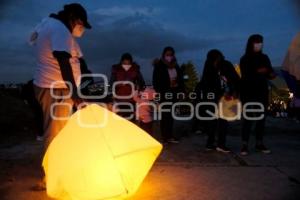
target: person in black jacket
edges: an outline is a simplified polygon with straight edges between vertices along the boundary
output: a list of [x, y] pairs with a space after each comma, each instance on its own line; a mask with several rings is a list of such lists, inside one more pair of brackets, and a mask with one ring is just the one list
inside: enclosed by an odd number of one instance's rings
[[258, 116], [263, 114], [263, 118], [258, 120], [250, 120], [245, 118], [243, 119], [242, 136], [242, 141], [243, 143], [241, 151], [241, 155], [248, 155], [248, 143], [252, 125], [255, 121], [256, 143], [256, 150], [265, 153], [270, 153], [271, 151], [265, 147], [263, 141], [263, 137], [265, 125], [265, 111], [268, 106], [269, 95], [268, 86], [268, 80], [275, 78], [275, 74], [268, 56], [262, 52], [263, 44], [263, 37], [257, 34], [249, 37], [246, 49], [245, 55], [241, 58], [240, 62], [241, 76], [241, 100], [243, 104], [250, 103], [259, 103], [263, 106], [264, 112], [262, 113], [252, 113], [252, 117]]
[[[239, 77], [232, 64], [224, 58], [223, 54], [218, 50], [214, 49], [208, 52], [207, 57], [203, 71], [202, 78], [196, 88], [197, 98], [198, 96], [198, 102], [209, 102], [214, 103], [217, 105], [223, 96], [227, 99], [237, 98], [239, 90], [238, 87]], [[207, 150], [213, 150], [215, 149], [221, 152], [228, 153], [231, 151], [226, 147], [226, 139], [228, 123], [225, 119], [215, 117], [215, 119], [208, 120], [204, 123], [204, 130], [208, 135], [206, 147]], [[212, 113], [216, 113], [216, 109], [211, 106], [207, 105], [208, 106], [202, 106], [199, 112], [201, 113], [200, 116], [205, 117], [209, 117], [206, 111], [210, 111]], [[218, 132], [218, 136], [217, 147], [215, 147], [215, 133]]]
[[[181, 70], [177, 63], [175, 55], [175, 50], [171, 47], [166, 47], [163, 51], [161, 58], [159, 60], [155, 60], [153, 64], [154, 65], [153, 78], [153, 86], [155, 90], [159, 95], [161, 103], [166, 102], [170, 102], [175, 103], [177, 100], [177, 94], [184, 91], [183, 80], [183, 75]], [[174, 120], [171, 111], [169, 112], [162, 112], [162, 117], [160, 123], [162, 138], [164, 143], [178, 143], [179, 141], [174, 138], [173, 131], [173, 122]], [[165, 106], [164, 109], [171, 109], [172, 106]]]

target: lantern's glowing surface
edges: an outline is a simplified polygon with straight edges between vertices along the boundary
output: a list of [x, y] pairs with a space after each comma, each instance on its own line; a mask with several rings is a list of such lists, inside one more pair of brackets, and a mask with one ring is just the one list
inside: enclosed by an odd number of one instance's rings
[[86, 200], [111, 199], [121, 199], [129, 196], [135, 193], [152, 166], [162, 149], [162, 145], [134, 124], [97, 105], [93, 104], [78, 111], [73, 115], [59, 134], [57, 135], [49, 146], [43, 160], [43, 165], [46, 177], [47, 194], [51, 197], [58, 199]]

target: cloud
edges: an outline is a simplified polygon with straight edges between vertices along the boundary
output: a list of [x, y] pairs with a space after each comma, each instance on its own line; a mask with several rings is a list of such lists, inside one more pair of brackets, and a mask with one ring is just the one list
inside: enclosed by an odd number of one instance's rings
[[96, 14], [103, 15], [112, 17], [119, 16], [129, 16], [133, 15], [138, 14], [149, 16], [156, 14], [158, 14], [159, 10], [152, 7], [141, 7], [123, 6], [124, 7], [118, 6], [113, 6], [115, 7], [105, 8], [101, 8], [94, 11], [91, 13]]
[[109, 24], [103, 25], [97, 25], [94, 30], [88, 31], [86, 33], [86, 37], [81, 40], [82, 47], [87, 59], [88, 63], [92, 63], [93, 68], [99, 71], [100, 69], [108, 71], [111, 65], [117, 63], [123, 53], [130, 52], [138, 60], [144, 63], [149, 70], [150, 68], [152, 60], [160, 56], [163, 48], [170, 45], [174, 47], [178, 54], [188, 51], [198, 50], [202, 48], [205, 48], [215, 42], [215, 40], [190, 38], [181, 33], [163, 27], [163, 25], [153, 21], [150, 17], [140, 14], [134, 14], [134, 15], [115, 20]]
[[[164, 28], [163, 24], [159, 23], [147, 16], [140, 13], [111, 21], [109, 24], [98, 24], [93, 31], [87, 31], [86, 36], [82, 41], [84, 48], [92, 50], [94, 52], [102, 52], [98, 56], [98, 58], [105, 58], [119, 56], [120, 53], [129, 51], [142, 58], [147, 59], [160, 55], [162, 48], [168, 45], [174, 46], [178, 52], [193, 50], [205, 47], [214, 42], [214, 39], [200, 39], [188, 37], [184, 34], [184, 30], [180, 32], [165, 28]], [[101, 21], [101, 17], [92, 19], [95, 21]], [[222, 39], [216, 39], [216, 41], [220, 41]]]
[[[195, 61], [198, 66], [202, 67], [207, 51], [212, 48], [218, 48], [223, 51], [226, 56], [234, 62], [238, 62], [239, 58], [244, 51], [245, 43], [249, 34], [256, 32], [262, 33], [266, 39], [266, 52], [270, 52], [271, 60], [279, 64], [292, 37], [296, 33], [299, 22], [295, 11], [299, 11], [300, 5], [300, 0], [279, 0], [275, 2], [271, 0], [262, 1], [258, 0], [241, 2], [236, 0], [230, 2], [224, 2], [217, 0], [207, 0], [182, 2], [178, 0], [174, 0], [172, 4], [157, 0], [132, 2], [127, 0], [117, 2], [106, 0], [98, 1], [86, 0], [81, 2], [89, 12], [89, 20], [93, 26], [93, 30], [87, 30], [85, 36], [79, 40], [88, 64], [97, 72], [105, 72], [109, 73], [111, 65], [119, 61], [121, 54], [129, 51], [139, 63], [145, 66], [147, 76], [151, 75], [151, 62], [153, 58], [159, 57], [163, 48], [168, 45], [174, 46], [180, 61], [184, 62], [188, 60]], [[24, 80], [29, 79], [35, 65], [31, 48], [26, 45], [26, 41], [32, 28], [50, 13], [59, 11], [65, 3], [69, 3], [73, 0], [53, 0], [49, 2], [34, 0], [21, 1], [17, 0], [1, 0], [0, 5], [1, 10], [0, 15], [0, 36], [1, 80], [15, 79], [15, 77], [20, 77], [24, 74]], [[12, 71], [16, 74], [11, 77]], [[283, 31], [283, 34], [277, 35]]]
[[112, 6], [114, 7], [96, 9], [96, 10], [90, 12], [90, 14], [98, 19], [97, 24], [103, 26], [108, 25], [118, 20], [119, 20], [133, 16], [142, 16], [153, 17], [154, 15], [158, 15], [160, 11], [160, 9], [151, 7], [142, 7], [122, 6]]
[[[98, 9], [96, 13], [92, 13], [89, 17], [93, 25], [93, 29], [87, 30], [85, 36], [80, 41], [86, 60], [94, 72], [110, 74], [110, 65], [118, 63], [122, 53], [131, 52], [135, 59], [140, 63], [147, 74], [145, 78], [149, 80], [151, 72], [151, 64], [153, 59], [159, 57], [163, 48], [169, 45], [174, 46], [178, 53], [191, 50], [195, 50], [208, 46], [212, 41], [207, 39], [203, 40], [188, 37], [183, 33], [172, 30], [164, 27], [164, 25], [156, 21], [151, 15], [155, 13], [155, 9], [145, 8], [136, 9], [131, 7], [126, 7], [125, 11], [121, 11], [121, 7], [114, 7], [107, 9], [104, 13]], [[0, 40], [3, 45], [1, 49], [0, 57], [6, 59], [2, 59], [2, 71], [6, 74], [11, 74], [11, 70], [17, 71], [14, 77], [21, 77], [21, 73], [26, 74], [25, 80], [30, 78], [29, 73], [34, 71], [35, 64], [32, 49], [25, 43], [30, 31], [34, 25], [32, 21], [37, 18], [40, 14], [25, 19], [26, 23], [22, 24], [22, 21], [16, 20], [24, 16], [20, 12], [19, 16], [12, 16], [8, 19], [15, 22], [0, 22], [3, 24], [10, 25], [14, 31], [10, 34], [3, 28], [0, 32]], [[108, 12], [109, 9], [112, 13]], [[106, 21], [106, 23], [101, 22]]]

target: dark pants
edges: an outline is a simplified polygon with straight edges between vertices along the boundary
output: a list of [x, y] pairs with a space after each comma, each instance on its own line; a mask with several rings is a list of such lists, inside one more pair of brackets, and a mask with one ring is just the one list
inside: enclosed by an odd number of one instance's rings
[[[248, 144], [251, 132], [253, 126], [255, 126], [254, 129], [256, 136], [256, 143], [262, 143], [263, 141], [263, 137], [265, 129], [266, 113], [266, 109], [264, 109], [264, 112], [262, 113], [249, 113], [246, 115], [252, 118], [253, 117], [257, 117], [262, 115], [263, 114], [264, 116], [262, 119], [258, 120], [251, 120], [243, 118], [242, 127], [242, 141], [244, 144]], [[264, 106], [264, 108], [268, 108], [266, 103], [262, 103]], [[255, 108], [255, 106], [254, 106], [250, 108]]]
[[[118, 105], [119, 112], [118, 110], [117, 114], [120, 116], [132, 122], [136, 121], [135, 120], [135, 103], [131, 102], [117, 102], [120, 103], [120, 105]], [[122, 103], [127, 103], [125, 104], [121, 104]], [[133, 108], [133, 110], [130, 109]]]
[[204, 129], [206, 121], [200, 120], [195, 117], [192, 119], [192, 131], [195, 132], [200, 130], [201, 131], [205, 131]]
[[172, 90], [167, 93], [172, 93], [173, 97], [174, 98], [168, 99], [164, 99], [165, 93], [163, 93], [161, 94], [162, 98], [162, 103], [166, 102], [170, 102], [173, 104], [171, 105], [166, 105], [165, 104], [164, 109], [168, 110], [169, 109], [171, 111], [167, 112], [162, 112], [161, 114], [160, 127], [162, 138], [163, 141], [165, 142], [170, 139], [174, 138], [173, 131], [174, 118], [173, 118], [171, 110], [174, 103], [178, 101], [177, 97], [177, 93], [179, 93], [179, 89], [177, 88], [173, 88]]
[[173, 128], [174, 120], [171, 112], [163, 112], [162, 115], [161, 122], [160, 120], [160, 125], [161, 133], [163, 141], [167, 141], [169, 139], [173, 138]]
[[207, 142], [207, 146], [211, 146], [214, 145], [215, 141], [215, 136], [217, 131], [218, 138], [217, 142], [217, 146], [221, 147], [225, 147], [226, 145], [226, 138], [228, 130], [228, 121], [222, 119], [218, 119], [216, 120], [211, 120], [206, 122], [204, 127], [204, 131], [207, 133], [208, 137]]
[[32, 110], [34, 115], [36, 127], [37, 127], [37, 136], [43, 136], [44, 134], [44, 127], [43, 122], [44, 124], [43, 117], [43, 111], [41, 106], [39, 102], [35, 96], [33, 81], [34, 80], [30, 80], [29, 82], [22, 87], [21, 94], [24, 99], [28, 102], [28, 104]]
[[34, 113], [34, 116], [37, 128], [38, 128], [38, 132], [37, 135], [42, 137], [44, 134], [43, 117], [43, 111], [39, 103], [36, 101], [31, 103], [31, 107]]
[[296, 119], [299, 120], [300, 120], [300, 108], [294, 108], [295, 114]]
[[139, 123], [140, 128], [141, 128], [146, 132], [151, 135], [153, 135], [153, 125], [152, 127], [153, 123], [151, 122], [145, 123], [141, 121]]
[[248, 143], [250, 136], [251, 130], [253, 126], [254, 125], [255, 125], [254, 132], [255, 130], [256, 137], [256, 141], [257, 143], [261, 143], [263, 142], [263, 138], [265, 127], [265, 117], [261, 120], [254, 121], [243, 119], [242, 132], [242, 139], [243, 143]]

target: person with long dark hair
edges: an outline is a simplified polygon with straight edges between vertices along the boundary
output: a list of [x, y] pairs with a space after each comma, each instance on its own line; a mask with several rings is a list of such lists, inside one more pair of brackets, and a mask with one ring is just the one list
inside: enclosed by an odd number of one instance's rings
[[[174, 103], [177, 101], [177, 94], [184, 90], [183, 81], [183, 75], [181, 70], [177, 63], [177, 61], [174, 48], [170, 47], [166, 47], [163, 51], [161, 58], [154, 61], [153, 66], [154, 64], [153, 79], [153, 86], [155, 90], [159, 95], [161, 103], [165, 102], [169, 102]], [[164, 143], [178, 143], [179, 141], [174, 137], [173, 132], [173, 123], [174, 121], [171, 110], [170, 112], [163, 112], [161, 117], [160, 126], [162, 137]], [[165, 106], [165, 109], [172, 109], [171, 106]]]
[[[218, 50], [214, 49], [208, 52], [201, 80], [196, 89], [197, 96], [202, 98], [198, 98], [198, 102], [206, 102], [215, 103], [215, 105], [218, 105], [222, 97], [223, 97], [229, 100], [238, 97], [238, 87], [239, 77], [233, 66], [230, 62], [226, 60], [222, 53]], [[207, 119], [204, 124], [204, 131], [208, 136], [206, 147], [207, 150], [216, 150], [224, 153], [228, 153], [231, 151], [226, 146], [226, 138], [228, 126], [228, 120], [222, 119], [217, 115], [214, 119]], [[217, 113], [214, 107], [208, 105], [206, 106], [202, 106], [200, 110], [200, 116], [205, 117], [209, 117], [212, 116], [206, 112]], [[218, 136], [217, 147], [215, 145], [215, 135], [217, 131]]]
[[[263, 106], [263, 113], [247, 113], [251, 118], [256, 117], [256, 120], [244, 118], [242, 128], [242, 143], [241, 155], [248, 155], [248, 145], [251, 129], [255, 123], [256, 143], [256, 150], [267, 154], [272, 152], [263, 144], [263, 137], [265, 129], [266, 111], [268, 104], [269, 97], [268, 80], [275, 78], [275, 74], [270, 61], [269, 57], [263, 53], [263, 36], [256, 34], [250, 36], [247, 44], [246, 51], [244, 55], [240, 61], [241, 76], [241, 100], [244, 105], [248, 103], [258, 103]], [[253, 105], [254, 109], [260, 108]]]

